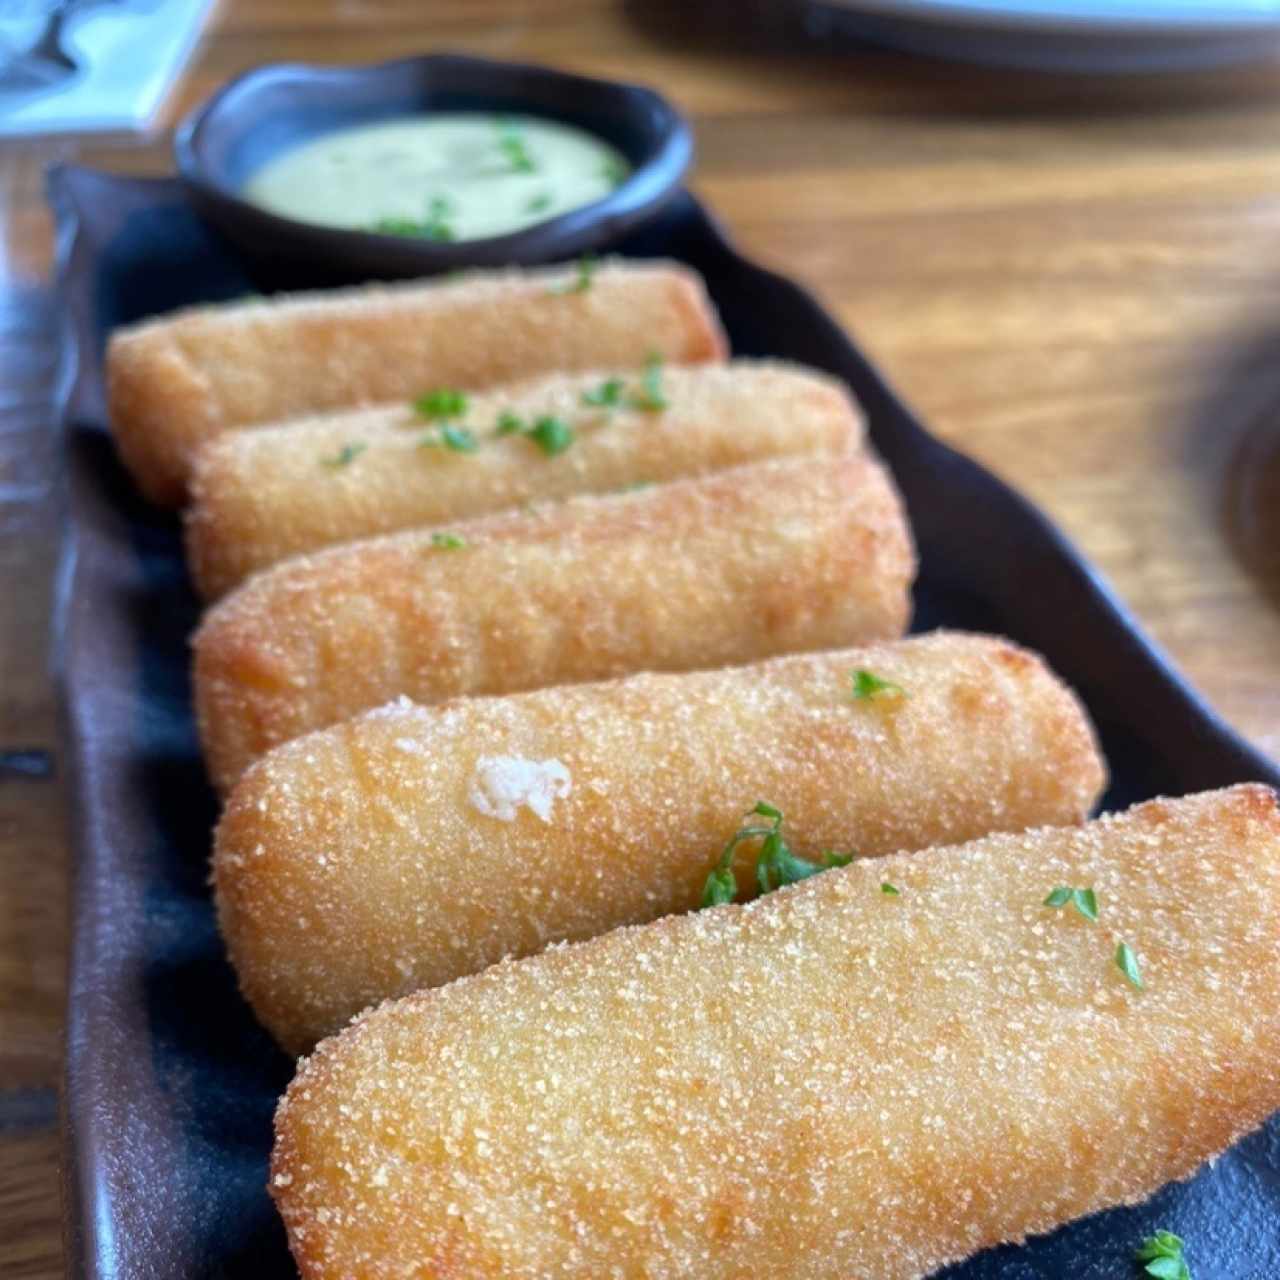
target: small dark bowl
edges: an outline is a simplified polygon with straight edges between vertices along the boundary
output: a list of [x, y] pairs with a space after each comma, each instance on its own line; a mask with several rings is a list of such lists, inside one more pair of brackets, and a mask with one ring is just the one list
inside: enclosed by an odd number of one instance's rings
[[[329, 67], [288, 64], [266, 65], [232, 80], [181, 124], [174, 143], [177, 168], [197, 208], [270, 276], [281, 277], [305, 269], [310, 280], [414, 277], [466, 267], [547, 262], [603, 249], [655, 213], [676, 192], [693, 152], [688, 124], [665, 99], [647, 88], [593, 79], [546, 68], [456, 55], [424, 55], [373, 66]], [[337, 128], [432, 110], [476, 110], [540, 115], [576, 125], [615, 145], [634, 167], [629, 177], [604, 198], [509, 234], [455, 242], [441, 242], [322, 226], [267, 212], [240, 197], [243, 184], [262, 164], [283, 150]]]

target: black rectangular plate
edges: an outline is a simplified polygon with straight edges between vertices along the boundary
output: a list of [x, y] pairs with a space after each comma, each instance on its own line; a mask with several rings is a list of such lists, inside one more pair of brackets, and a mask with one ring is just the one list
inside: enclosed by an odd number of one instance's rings
[[[116, 461], [105, 427], [101, 353], [110, 328], [178, 305], [236, 296], [271, 283], [249, 279], [237, 255], [195, 216], [176, 182], [119, 178], [68, 167], [50, 177], [59, 235], [60, 284], [67, 328], [64, 392], [71, 525], [61, 600], [61, 666], [76, 805], [77, 862], [66, 1087], [66, 1180], [71, 1273], [97, 1280], [184, 1280], [295, 1275], [264, 1185], [273, 1105], [291, 1070], [239, 998], [216, 931], [206, 881], [206, 857], [216, 804], [204, 777], [190, 714], [186, 641], [198, 615], [183, 567], [176, 521], [140, 502]], [[653, 224], [619, 248], [630, 255], [680, 258], [704, 274], [738, 354], [785, 356], [847, 380], [869, 417], [871, 437], [904, 491], [921, 554], [915, 627], [953, 626], [1001, 632], [1041, 652], [1080, 691], [1098, 725], [1113, 774], [1107, 808], [1254, 779], [1280, 785], [1276, 767], [1239, 739], [1182, 683], [1076, 553], [1032, 506], [973, 463], [931, 438], [849, 339], [803, 290], [741, 258], [695, 199], [684, 194]], [[1134, 1274], [1132, 1250], [1156, 1226], [1186, 1237], [1197, 1280], [1259, 1280], [1280, 1274], [1280, 1119], [1191, 1180], [1167, 1189], [1148, 1205], [1098, 1215], [1019, 1248], [997, 1248], [945, 1273], [952, 1280], [1117, 1280]]]

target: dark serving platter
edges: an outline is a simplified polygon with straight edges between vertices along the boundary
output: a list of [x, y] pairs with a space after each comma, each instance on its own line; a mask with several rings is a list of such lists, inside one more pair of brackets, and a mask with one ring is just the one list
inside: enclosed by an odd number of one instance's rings
[[[271, 288], [197, 217], [177, 182], [116, 178], [79, 168], [62, 168], [49, 181], [57, 222], [66, 352], [63, 406], [69, 459], [70, 534], [61, 594], [61, 666], [78, 844], [65, 1097], [65, 1158], [70, 1273], [99, 1280], [274, 1280], [295, 1274], [264, 1186], [273, 1106], [292, 1069], [240, 1001], [217, 935], [206, 882], [206, 856], [216, 803], [204, 777], [189, 708], [186, 639], [198, 616], [182, 563], [177, 522], [136, 497], [106, 435], [101, 356], [112, 327], [178, 306]], [[673, 255], [703, 272], [738, 354], [788, 356], [846, 379], [868, 414], [871, 437], [905, 493], [921, 554], [915, 629], [945, 625], [999, 631], [1041, 651], [1082, 694], [1097, 724], [1114, 775], [1106, 807], [1256, 778], [1280, 787], [1280, 770], [1235, 735], [1186, 687], [1077, 553], [1032, 506], [975, 464], [933, 439], [848, 338], [805, 291], [741, 258], [700, 204], [683, 194], [654, 222], [616, 247], [626, 255]], [[1255, 1280], [1280, 1275], [1280, 1117], [1187, 1183], [1168, 1188], [1147, 1205], [1100, 1214], [1021, 1247], [995, 1249], [947, 1272], [948, 1280], [1113, 1280], [1134, 1275], [1133, 1248], [1158, 1226], [1185, 1236], [1196, 1280]]]

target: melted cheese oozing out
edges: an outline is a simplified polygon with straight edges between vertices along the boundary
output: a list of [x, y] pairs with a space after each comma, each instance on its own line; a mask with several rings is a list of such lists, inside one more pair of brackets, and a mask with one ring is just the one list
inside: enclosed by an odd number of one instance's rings
[[507, 756], [486, 756], [478, 759], [470, 793], [471, 804], [482, 814], [507, 822], [514, 821], [520, 806], [525, 806], [544, 822], [549, 822], [555, 800], [566, 797], [571, 789], [571, 774], [562, 762], [554, 758], [543, 761]]

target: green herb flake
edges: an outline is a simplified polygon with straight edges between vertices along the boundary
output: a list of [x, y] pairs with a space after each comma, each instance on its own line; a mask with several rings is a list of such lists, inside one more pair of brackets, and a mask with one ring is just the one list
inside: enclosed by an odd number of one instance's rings
[[367, 446], [364, 442], [348, 442], [341, 447], [336, 454], [321, 458], [322, 464], [335, 469], [345, 467], [352, 463], [358, 456], [366, 450]]
[[497, 144], [510, 170], [517, 173], [535, 173], [537, 168], [521, 129], [504, 117], [497, 117], [494, 122], [498, 132]]
[[419, 439], [419, 448], [443, 448], [453, 452], [472, 453], [477, 451], [479, 443], [473, 432], [467, 427], [450, 423], [446, 423]]
[[467, 412], [469, 401], [467, 395], [461, 391], [453, 388], [441, 387], [428, 391], [412, 402], [412, 408], [421, 417], [430, 421], [462, 417]]
[[738, 885], [733, 869], [736, 852], [743, 843], [758, 839], [761, 843], [756, 857], [755, 874], [758, 888], [763, 895], [788, 884], [796, 883], [835, 867], [847, 865], [853, 856], [831, 852], [824, 853], [820, 862], [813, 862], [797, 857], [785, 842], [782, 832], [783, 813], [773, 805], [761, 801], [747, 814], [747, 818], [759, 817], [767, 819], [770, 825], [746, 824], [729, 839], [705, 883], [701, 901], [703, 907], [732, 902], [737, 895]]
[[525, 207], [525, 212], [533, 214], [540, 213], [546, 211], [551, 205], [553, 201], [552, 195], [547, 192], [542, 192], [528, 201]]
[[563, 419], [552, 415], [544, 415], [531, 423], [510, 411], [505, 411], [499, 417], [494, 430], [494, 436], [522, 435], [538, 446], [549, 457], [563, 452], [573, 445], [577, 437], [572, 426]]
[[1053, 889], [1044, 900], [1042, 905], [1053, 908], [1062, 908], [1070, 904], [1081, 916], [1094, 923], [1098, 918], [1098, 909], [1096, 895], [1092, 887], [1082, 889], [1061, 886]]
[[457, 238], [448, 220], [455, 210], [452, 203], [447, 197], [436, 195], [429, 200], [427, 218], [420, 233], [426, 238], [438, 242], [452, 242]]
[[731, 903], [736, 896], [738, 887], [736, 879], [731, 868], [718, 866], [708, 876], [699, 905], [703, 908]]
[[668, 404], [663, 385], [663, 360], [660, 354], [652, 353], [648, 357], [640, 382], [640, 390], [630, 398], [630, 406], [645, 412], [658, 412], [666, 409]]
[[573, 279], [565, 283], [551, 286], [548, 291], [555, 295], [564, 295], [585, 293], [591, 288], [595, 274], [598, 269], [598, 260], [592, 255], [586, 255], [579, 259], [576, 265], [576, 273]]
[[881, 882], [880, 889], [883, 894], [890, 896], [901, 896], [901, 891], [890, 882]]
[[408, 237], [417, 237], [422, 235], [423, 224], [411, 219], [400, 217], [385, 217], [376, 221], [372, 227], [377, 234]]
[[851, 676], [852, 685], [851, 692], [854, 699], [862, 701], [903, 698], [908, 696], [902, 686], [881, 677], [868, 670], [858, 669]]
[[382, 218], [375, 222], [373, 230], [380, 234], [427, 239], [439, 242], [449, 242], [455, 240], [455, 235], [447, 220], [453, 210], [452, 202], [443, 196], [435, 196], [429, 201], [427, 215], [422, 221], [398, 216]]
[[622, 379], [616, 377], [607, 379], [598, 386], [583, 393], [581, 399], [583, 404], [591, 407], [614, 408], [621, 404], [625, 385]]
[[461, 452], [475, 452], [478, 447], [478, 442], [474, 434], [469, 428], [451, 424], [446, 424], [440, 430], [445, 447], [451, 450]]
[[629, 164], [620, 157], [610, 156], [602, 164], [601, 176], [615, 188], [621, 185], [630, 175], [631, 170]]
[[545, 416], [538, 419], [526, 432], [529, 438], [549, 456], [553, 456], [563, 452], [573, 445], [576, 437], [573, 428], [561, 418], [550, 416]]
[[1118, 944], [1115, 954], [1115, 963], [1128, 981], [1136, 988], [1140, 990], [1144, 988], [1144, 984], [1139, 967], [1136, 955], [1128, 943], [1123, 941]]
[[431, 536], [431, 543], [433, 547], [445, 550], [463, 549], [467, 544], [466, 539], [458, 534], [450, 532], [434, 532]]
[[1143, 1265], [1143, 1273], [1161, 1280], [1191, 1280], [1191, 1274], [1184, 1256], [1184, 1241], [1169, 1231], [1159, 1230], [1152, 1236], [1147, 1238], [1135, 1252], [1136, 1261]]

